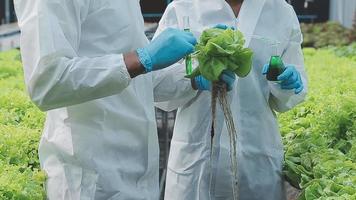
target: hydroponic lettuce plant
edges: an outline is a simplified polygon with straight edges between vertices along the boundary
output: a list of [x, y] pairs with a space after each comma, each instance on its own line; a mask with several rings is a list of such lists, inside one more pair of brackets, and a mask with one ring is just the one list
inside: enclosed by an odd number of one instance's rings
[[[230, 141], [230, 153], [231, 169], [233, 177], [232, 185], [234, 200], [237, 200], [239, 195], [238, 188], [238, 168], [236, 147], [237, 133], [229, 104], [227, 100], [227, 89], [225, 84], [219, 80], [222, 73], [226, 70], [233, 71], [238, 77], [244, 77], [248, 75], [251, 70], [253, 52], [249, 49], [244, 47], [245, 41], [241, 32], [230, 29], [224, 30], [215, 28], [204, 30], [201, 36], [199, 44], [196, 47], [196, 51], [192, 56], [198, 59], [199, 65], [188, 77], [191, 78], [201, 75], [212, 82], [212, 103], [211, 101], [212, 109], [212, 132], [214, 136], [214, 129], [216, 121], [216, 105], [218, 100], [224, 114], [225, 120], [229, 135]], [[212, 142], [214, 142], [214, 137], [213, 137]]]
[[[304, 53], [309, 80], [308, 93], [307, 100], [301, 105], [286, 113], [279, 114], [279, 121], [284, 143], [285, 149], [284, 174], [289, 182], [294, 186], [302, 190], [298, 200], [352, 200], [356, 199], [356, 89], [356, 74], [354, 62], [350, 59], [337, 57], [333, 52], [326, 49], [304, 49]], [[334, 66], [338, 66], [336, 71]]]
[[221, 74], [224, 70], [229, 70], [235, 72], [237, 76], [244, 77], [248, 75], [251, 69], [253, 52], [248, 48], [244, 48], [245, 41], [243, 36], [241, 32], [230, 29], [225, 30], [214, 28], [208, 29], [203, 32], [200, 38], [200, 41], [196, 47], [196, 51], [193, 56], [196, 57], [199, 62], [199, 66], [194, 70], [192, 74], [187, 77], [192, 78], [201, 75], [211, 81], [218, 81]]

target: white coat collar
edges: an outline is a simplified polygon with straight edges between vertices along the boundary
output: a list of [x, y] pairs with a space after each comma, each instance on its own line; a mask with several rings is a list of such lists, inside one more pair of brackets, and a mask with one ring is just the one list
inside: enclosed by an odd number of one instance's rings
[[[182, 27], [182, 16], [189, 16], [196, 19], [192, 21], [192, 31], [196, 30], [200, 33], [205, 29], [210, 28], [216, 25], [222, 23], [231, 26], [231, 25], [236, 26], [236, 18], [229, 4], [224, 0], [175, 0], [176, 3], [173, 8], [177, 10], [167, 15], [166, 21], [170, 21], [172, 17], [176, 19], [179, 24], [179, 27]], [[244, 34], [246, 42], [245, 47], [249, 46], [250, 42], [255, 30], [261, 14], [267, 0], [245, 0], [242, 5], [238, 18], [237, 28]], [[198, 33], [196, 36], [200, 36]]]
[[258, 22], [260, 16], [263, 8], [265, 4], [266, 0], [245, 0], [243, 4], [242, 5], [238, 18], [239, 18], [237, 28], [238, 26], [238, 31], [239, 30], [244, 34], [246, 42], [245, 41], [245, 46], [249, 46], [250, 42], [252, 38]]
[[232, 19], [235, 19], [234, 13], [228, 4], [225, 0], [193, 0], [193, 6], [194, 10], [193, 11], [199, 24], [206, 28], [209, 28], [217, 24], [225, 23], [233, 21]]

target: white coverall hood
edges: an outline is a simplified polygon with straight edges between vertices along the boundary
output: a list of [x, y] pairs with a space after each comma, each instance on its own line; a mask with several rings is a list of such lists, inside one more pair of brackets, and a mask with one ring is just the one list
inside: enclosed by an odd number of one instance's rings
[[[282, 175], [283, 147], [275, 112], [285, 112], [304, 100], [307, 90], [307, 80], [304, 68], [303, 54], [301, 48], [302, 36], [299, 23], [293, 8], [283, 0], [245, 0], [242, 6], [237, 20], [230, 6], [223, 0], [176, 0], [169, 5], [160, 23], [157, 34], [169, 27], [183, 28], [183, 16], [190, 16], [191, 27], [192, 31], [198, 38], [204, 29], [213, 27], [217, 24], [224, 24], [235, 27], [244, 34], [247, 46], [254, 51], [253, 67], [249, 75], [236, 81], [234, 88], [228, 95], [238, 136], [237, 148], [238, 156], [239, 191], [240, 200], [285, 200]], [[163, 102], [156, 105], [165, 110], [172, 110], [178, 108], [168, 165], [165, 199], [174, 200], [232, 200], [231, 174], [229, 152], [229, 139], [222, 111], [218, 106], [216, 129], [213, 148], [211, 144], [211, 92], [199, 92], [193, 99], [182, 102], [173, 101]], [[293, 64], [301, 74], [305, 88], [303, 92], [297, 95], [292, 91], [282, 90], [277, 83], [268, 82], [262, 74], [262, 68], [275, 53], [281, 55], [285, 64]], [[212, 147], [215, 153], [211, 154]]]

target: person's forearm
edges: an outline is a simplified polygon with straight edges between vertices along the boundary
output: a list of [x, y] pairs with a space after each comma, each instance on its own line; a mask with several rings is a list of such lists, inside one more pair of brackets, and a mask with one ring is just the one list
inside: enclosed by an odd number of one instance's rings
[[[114, 54], [95, 57], [76, 57], [70, 58], [63, 56], [58, 52], [55, 52], [46, 56], [35, 55], [39, 60], [38, 64], [34, 65], [30, 63], [24, 66], [31, 68], [26, 68], [27, 83], [29, 94], [33, 102], [43, 111], [72, 106], [94, 100], [118, 94], [129, 86], [131, 79], [124, 62], [123, 56], [119, 54]], [[25, 56], [34, 56], [29, 50], [21, 52]]]
[[136, 52], [129, 52], [131, 53], [124, 54], [124, 61], [127, 69], [132, 79], [133, 78], [137, 76], [145, 73], [145, 70], [141, 62], [140, 62]]

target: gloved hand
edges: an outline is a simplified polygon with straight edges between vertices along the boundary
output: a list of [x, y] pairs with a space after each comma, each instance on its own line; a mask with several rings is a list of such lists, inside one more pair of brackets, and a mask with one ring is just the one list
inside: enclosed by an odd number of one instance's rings
[[235, 30], [235, 28], [234, 27], [230, 27], [226, 25], [222, 24], [217, 24], [214, 28], [222, 29], [225, 30], [229, 28], [232, 28], [230, 29]]
[[[277, 77], [278, 81], [281, 81], [281, 88], [287, 90], [294, 90], [295, 92], [295, 94], [299, 94], [304, 88], [303, 82], [302, 82], [300, 74], [293, 65], [287, 65], [285, 70], [282, 74]], [[265, 64], [267, 65], [264, 65], [262, 73], [265, 75], [267, 74], [269, 68], [269, 64]]]
[[196, 39], [192, 33], [181, 31], [177, 29], [169, 28], [160, 34], [157, 38], [153, 40], [150, 44], [143, 48], [137, 49], [137, 54], [140, 61], [144, 67], [146, 72], [149, 72], [161, 69], [169, 66], [177, 62], [185, 56], [194, 52], [194, 47], [197, 43]]
[[[234, 82], [236, 81], [236, 76], [233, 72], [225, 70], [222, 74], [220, 78], [220, 80], [227, 84], [227, 90], [230, 91], [233, 89]], [[195, 77], [194, 82], [195, 80], [195, 84], [198, 90], [205, 91], [211, 91], [211, 81], [210, 81], [201, 76], [202, 75]]]

